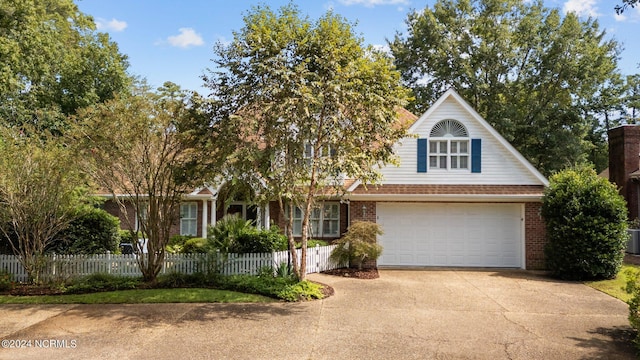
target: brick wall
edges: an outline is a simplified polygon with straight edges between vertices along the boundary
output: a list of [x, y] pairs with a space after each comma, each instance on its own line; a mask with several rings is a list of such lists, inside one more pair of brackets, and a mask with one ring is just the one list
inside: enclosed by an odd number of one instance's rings
[[630, 219], [635, 219], [639, 217], [638, 206], [638, 184], [634, 183], [629, 177], [630, 174], [638, 170], [640, 157], [640, 126], [634, 125], [625, 125], [609, 130], [608, 134], [609, 142], [609, 180], [617, 185], [620, 193], [626, 200]]
[[364, 221], [376, 222], [376, 202], [358, 201], [353, 201], [350, 203], [351, 217], [352, 222], [357, 220]]
[[526, 269], [531, 270], [536, 270], [545, 269], [544, 252], [544, 247], [546, 243], [546, 229], [544, 220], [540, 214], [542, 203], [525, 203], [525, 239]]

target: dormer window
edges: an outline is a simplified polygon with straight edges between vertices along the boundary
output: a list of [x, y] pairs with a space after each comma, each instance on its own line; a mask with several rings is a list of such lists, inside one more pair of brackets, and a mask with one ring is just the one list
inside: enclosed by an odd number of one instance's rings
[[429, 144], [429, 168], [433, 169], [452, 170], [469, 170], [470, 147], [469, 145], [470, 141], [466, 127], [456, 120], [448, 119], [439, 122], [435, 124], [430, 133]]

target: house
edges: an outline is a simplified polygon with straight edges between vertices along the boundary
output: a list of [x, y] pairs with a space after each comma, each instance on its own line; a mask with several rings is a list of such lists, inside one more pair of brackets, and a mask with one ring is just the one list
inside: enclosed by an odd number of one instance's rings
[[633, 220], [640, 217], [640, 204], [639, 200], [640, 194], [640, 125], [624, 125], [608, 130], [609, 150], [609, 162], [608, 177], [610, 181], [618, 186], [619, 192], [625, 199], [627, 204], [629, 219]]
[[[418, 118], [405, 111], [400, 114], [403, 121], [410, 121], [409, 136], [400, 141], [395, 148], [400, 166], [389, 165], [381, 169], [384, 179], [381, 184], [374, 185], [353, 181], [346, 183], [347, 193], [344, 197], [320, 201], [311, 216], [311, 238], [337, 239], [345, 232], [351, 222], [357, 220], [373, 221], [382, 225], [385, 234], [378, 239], [385, 250], [378, 262], [378, 266], [425, 266], [496, 267], [538, 269], [544, 267], [545, 224], [540, 214], [542, 195], [548, 181], [494, 129], [454, 90], [450, 89], [441, 96], [428, 111]], [[285, 227], [285, 219], [281, 218], [275, 201], [261, 208], [246, 201], [230, 201], [224, 198], [224, 186], [217, 188], [200, 188], [187, 195], [182, 206], [180, 223], [176, 225], [176, 233], [206, 236], [206, 224], [213, 224], [225, 213], [233, 212], [267, 227], [272, 223]], [[294, 217], [294, 234], [300, 234], [302, 213], [298, 208], [292, 212]]]

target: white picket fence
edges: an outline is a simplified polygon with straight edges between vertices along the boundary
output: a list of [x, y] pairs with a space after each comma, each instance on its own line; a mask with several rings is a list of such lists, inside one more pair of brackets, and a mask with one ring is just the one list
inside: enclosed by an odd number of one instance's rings
[[[239, 254], [229, 254], [225, 257], [219, 254], [166, 254], [161, 274], [175, 272], [189, 274], [208, 271], [207, 269], [214, 269], [223, 275], [256, 274], [263, 268], [268, 267], [276, 269], [283, 263], [288, 263], [289, 255], [288, 251], [269, 253]], [[132, 254], [128, 255], [106, 253], [95, 255], [46, 255], [46, 265], [43, 274], [44, 278], [59, 279], [65, 279], [97, 273], [104, 273], [123, 276], [142, 276], [138, 267], [136, 255]], [[307, 273], [315, 273], [338, 268], [346, 266], [330, 261], [330, 255], [336, 245], [322, 246], [310, 247], [307, 252]], [[0, 255], [0, 270], [5, 270], [13, 275], [13, 281], [28, 281], [27, 275], [17, 257], [13, 255]], [[297, 249], [299, 259], [301, 255], [301, 250]]]

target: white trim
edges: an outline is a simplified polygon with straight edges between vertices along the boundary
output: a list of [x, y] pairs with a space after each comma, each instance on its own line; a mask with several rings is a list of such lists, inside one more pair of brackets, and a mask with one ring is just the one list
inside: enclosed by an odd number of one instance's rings
[[538, 195], [482, 194], [471, 195], [469, 194], [351, 194], [347, 198], [352, 201], [373, 201], [396, 202], [423, 202], [427, 201], [436, 202], [540, 202], [542, 197]]
[[526, 205], [523, 203], [521, 206], [521, 242], [521, 269], [526, 269]]
[[203, 211], [202, 214], [201, 235], [201, 237], [206, 239], [207, 237], [207, 230], [208, 220], [207, 222], [208, 216], [208, 205], [209, 201], [207, 200], [202, 200]]

